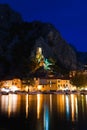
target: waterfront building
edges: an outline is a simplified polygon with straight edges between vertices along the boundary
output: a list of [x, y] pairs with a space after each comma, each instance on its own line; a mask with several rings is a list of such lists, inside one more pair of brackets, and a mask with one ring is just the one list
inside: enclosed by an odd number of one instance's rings
[[4, 80], [0, 81], [0, 86], [1, 90], [3, 87], [5, 91], [6, 88], [6, 90], [9, 89], [10, 91], [21, 90], [21, 85], [22, 87], [21, 80], [19, 79], [14, 78], [16, 79]]
[[71, 84], [69, 79], [59, 78], [54, 77], [56, 78], [52, 77], [54, 78], [51, 77], [50, 79], [50, 77], [46, 78], [38, 78], [38, 84], [37, 89], [40, 91], [51, 91], [64, 90], [72, 90], [73, 88], [73, 86]]

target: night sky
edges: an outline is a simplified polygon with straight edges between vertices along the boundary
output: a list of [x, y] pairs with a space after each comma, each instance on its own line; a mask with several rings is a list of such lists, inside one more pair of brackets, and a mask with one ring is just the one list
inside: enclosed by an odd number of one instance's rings
[[74, 45], [78, 51], [82, 51], [87, 52], [87, 0], [0, 0], [0, 3], [8, 3], [11, 7], [14, 10], [20, 13], [23, 19], [24, 20], [30, 22], [34, 20], [36, 20], [44, 22], [48, 22], [54, 25], [61, 34], [64, 39], [69, 43]]

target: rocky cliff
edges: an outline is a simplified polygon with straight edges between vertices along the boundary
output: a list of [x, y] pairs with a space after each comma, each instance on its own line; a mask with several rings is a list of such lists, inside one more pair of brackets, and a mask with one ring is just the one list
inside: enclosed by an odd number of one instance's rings
[[47, 59], [52, 59], [55, 61], [55, 65], [57, 68], [63, 69], [69, 70], [76, 69], [77, 67], [77, 57], [76, 53], [73, 49], [62, 37], [60, 33], [53, 25], [49, 23], [45, 23], [38, 21], [28, 22], [24, 22], [20, 14], [12, 10], [10, 6], [5, 4], [6, 5], [1, 4], [0, 7], [0, 77], [3, 78], [9, 76], [16, 76], [20, 77], [22, 76], [26, 76], [30, 73], [30, 69], [33, 67], [30, 67], [31, 63], [31, 58], [34, 53], [35, 56], [35, 52], [37, 47], [41, 47], [42, 48], [44, 57], [49, 58]]

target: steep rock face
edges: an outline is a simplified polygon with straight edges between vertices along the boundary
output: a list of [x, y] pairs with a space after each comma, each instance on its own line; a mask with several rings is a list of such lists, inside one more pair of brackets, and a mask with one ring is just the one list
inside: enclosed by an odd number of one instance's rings
[[71, 48], [67, 42], [61, 37], [61, 35], [52, 24], [47, 23], [43, 23], [39, 21], [35, 21], [30, 23], [28, 22], [23, 22], [23, 21], [20, 15], [14, 11], [7, 5], [2, 5], [1, 3], [0, 8], [0, 51], [0, 78], [1, 78], [7, 75], [13, 75], [21, 77], [20, 75], [27, 75], [28, 72], [29, 74], [30, 56], [36, 53], [36, 48], [38, 47], [42, 47], [43, 54], [45, 57], [46, 58], [50, 58], [54, 59], [57, 63], [57, 65], [61, 67], [61, 65], [65, 67], [63, 68], [70, 69], [76, 69], [77, 67], [77, 59], [75, 51]]
[[18, 24], [22, 23], [22, 19], [21, 15], [17, 13], [13, 10], [11, 9], [9, 5], [5, 4], [0, 4], [0, 51], [1, 49], [0, 54], [3, 55], [4, 54], [5, 56], [5, 52], [6, 52], [9, 45], [10, 44], [11, 36], [10, 28], [13, 26], [15, 25], [13, 24]]
[[[44, 56], [48, 58], [51, 57], [52, 57], [60, 62], [62, 62], [60, 63], [66, 67], [66, 68], [75, 69], [77, 68], [77, 60], [76, 53], [69, 45], [61, 36], [59, 32], [54, 28], [56, 27], [53, 27], [53, 25], [46, 23], [40, 23], [40, 28], [39, 26], [39, 22], [36, 22], [37, 26], [38, 24], [38, 30], [37, 28], [36, 34], [37, 34], [39, 30], [40, 34], [37, 36], [40, 37], [36, 39], [35, 43], [35, 47], [40, 46], [42, 47]], [[35, 27], [35, 23], [34, 21], [34, 25]]]
[[10, 49], [7, 48], [12, 44], [10, 43], [11, 37], [10, 28], [15, 24], [17, 24], [22, 23], [22, 19], [21, 15], [17, 13], [13, 10], [11, 9], [9, 5], [5, 4], [0, 4], [0, 78], [2, 79], [9, 71], [11, 66], [10, 65], [9, 61], [10, 53]]
[[9, 5], [5, 4], [0, 4], [0, 28], [7, 29], [14, 23], [21, 23], [22, 22], [22, 18], [21, 15], [12, 10]]

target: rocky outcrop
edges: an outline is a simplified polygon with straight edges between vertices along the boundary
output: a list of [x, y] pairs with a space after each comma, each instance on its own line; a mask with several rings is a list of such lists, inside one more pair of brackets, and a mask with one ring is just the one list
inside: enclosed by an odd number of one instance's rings
[[35, 55], [36, 49], [38, 47], [42, 47], [44, 57], [49, 58], [47, 59], [51, 58], [55, 60], [56, 61], [56, 65], [61, 67], [61, 66], [69, 70], [78, 68], [77, 67], [77, 58], [76, 53], [73, 49], [62, 37], [60, 33], [52, 24], [48, 23], [43, 23], [39, 21], [35, 21], [30, 23], [28, 22], [23, 22], [22, 18], [21, 18], [20, 14], [11, 9], [8, 5], [4, 4], [6, 5], [1, 4], [0, 7], [0, 69], [0, 76], [1, 78], [7, 76], [7, 75], [18, 76], [25, 76], [29, 74], [30, 68], [29, 70], [30, 63], [30, 59], [32, 55]]
[[13, 10], [12, 10], [8, 4], [0, 4], [0, 28], [6, 29], [10, 28], [13, 23], [21, 23], [22, 22], [22, 18], [20, 14], [17, 13]]
[[[36, 22], [36, 23], [38, 26], [38, 28], [36, 34], [37, 34], [39, 30], [40, 32], [41, 33], [37, 36], [40, 37], [36, 39], [35, 44], [35, 49], [37, 46], [41, 46], [42, 47], [44, 56], [48, 58], [52, 57], [57, 60], [63, 65], [67, 68], [72, 69], [76, 69], [77, 67], [77, 60], [76, 53], [70, 46], [61, 36], [59, 32], [54, 28], [56, 27], [53, 27], [53, 25], [47, 23], [40, 23], [40, 28], [39, 26], [39, 23]], [[34, 21], [34, 25], [35, 27], [35, 23]], [[42, 24], [42, 27], [41, 25]]]

